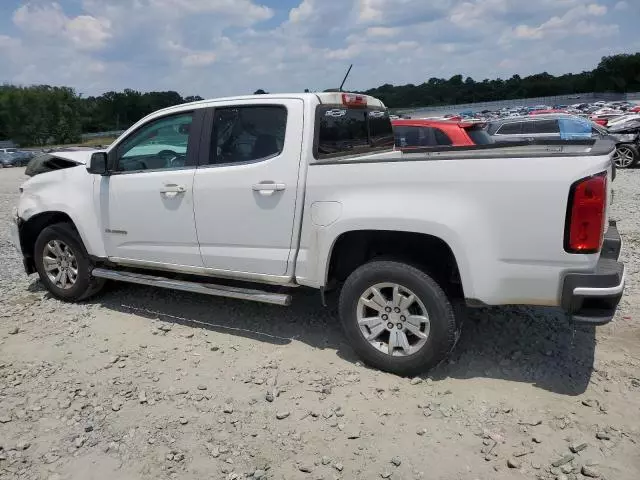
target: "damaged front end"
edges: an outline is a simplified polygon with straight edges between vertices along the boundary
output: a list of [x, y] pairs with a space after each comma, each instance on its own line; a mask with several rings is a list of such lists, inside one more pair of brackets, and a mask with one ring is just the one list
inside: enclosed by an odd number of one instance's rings
[[26, 167], [25, 174], [32, 177], [39, 174], [46, 173], [51, 171], [64, 169], [86, 164], [92, 153], [96, 151], [95, 149], [85, 149], [79, 147], [75, 149], [67, 149], [40, 154], [32, 159]]

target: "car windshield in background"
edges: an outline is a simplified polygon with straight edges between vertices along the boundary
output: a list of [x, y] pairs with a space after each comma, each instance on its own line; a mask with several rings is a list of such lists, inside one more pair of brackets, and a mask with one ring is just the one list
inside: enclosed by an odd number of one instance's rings
[[593, 130], [592, 122], [578, 117], [571, 117], [567, 118], [562, 118], [558, 120], [561, 140], [571, 140], [588, 139], [592, 138]]
[[316, 158], [324, 158], [339, 155], [353, 154], [382, 149], [393, 148], [394, 140], [392, 125], [387, 111], [370, 109], [353, 109], [327, 106], [318, 108], [319, 120]]

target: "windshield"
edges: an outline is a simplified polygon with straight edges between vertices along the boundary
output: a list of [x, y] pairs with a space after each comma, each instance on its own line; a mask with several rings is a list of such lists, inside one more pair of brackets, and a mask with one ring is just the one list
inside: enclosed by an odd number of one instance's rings
[[561, 139], [566, 140], [590, 139], [593, 132], [593, 127], [591, 121], [578, 117], [573, 118], [562, 118], [558, 120], [559, 124]]

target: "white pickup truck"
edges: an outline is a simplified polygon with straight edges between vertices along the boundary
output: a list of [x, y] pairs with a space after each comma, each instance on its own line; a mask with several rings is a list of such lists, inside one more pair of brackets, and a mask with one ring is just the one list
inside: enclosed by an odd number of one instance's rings
[[321, 290], [340, 289], [339, 310], [345, 333], [356, 352], [370, 365], [403, 375], [415, 374], [439, 363], [454, 346], [459, 330], [451, 303], [465, 301], [468, 306], [519, 304], [561, 307], [578, 322], [599, 324], [611, 321], [624, 289], [624, 265], [618, 261], [621, 244], [615, 225], [606, 222], [611, 189], [613, 145], [603, 140], [462, 148], [440, 147], [401, 152], [394, 149], [394, 137], [387, 110], [378, 99], [362, 95], [335, 92], [226, 98], [182, 105], [159, 111], [139, 121], [103, 152], [71, 152], [58, 154], [68, 160], [22, 184], [13, 230], [28, 275], [37, 272], [47, 289], [58, 299], [77, 302], [97, 293], [107, 279], [285, 305], [289, 304], [294, 287], [303, 286]]

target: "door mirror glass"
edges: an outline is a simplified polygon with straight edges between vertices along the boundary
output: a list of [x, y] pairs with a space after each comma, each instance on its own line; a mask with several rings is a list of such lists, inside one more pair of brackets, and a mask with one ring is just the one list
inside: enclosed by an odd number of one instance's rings
[[87, 171], [91, 174], [105, 175], [107, 172], [107, 152], [97, 152], [92, 154], [87, 169]]

